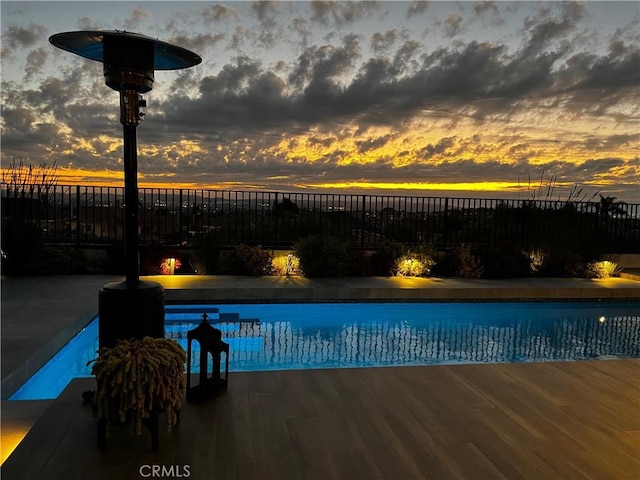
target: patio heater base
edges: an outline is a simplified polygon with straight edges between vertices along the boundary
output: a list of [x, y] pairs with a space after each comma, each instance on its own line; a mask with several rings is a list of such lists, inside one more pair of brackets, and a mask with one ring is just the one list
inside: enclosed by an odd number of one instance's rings
[[103, 286], [99, 294], [99, 347], [114, 347], [117, 340], [134, 338], [139, 339], [148, 336], [159, 338], [164, 337], [164, 286], [154, 282], [141, 281], [131, 287], [125, 282], [118, 282], [108, 283]]

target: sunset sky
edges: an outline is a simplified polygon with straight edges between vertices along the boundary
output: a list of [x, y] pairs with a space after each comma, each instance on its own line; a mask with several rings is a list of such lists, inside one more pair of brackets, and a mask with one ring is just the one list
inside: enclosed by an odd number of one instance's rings
[[144, 34], [191, 49], [203, 58], [202, 64], [184, 71], [156, 71], [154, 89], [146, 95], [147, 115], [138, 128], [139, 185], [262, 190], [528, 198], [539, 182], [557, 181], [553, 198], [565, 199], [570, 188], [582, 188], [585, 197], [600, 193], [640, 204], [640, 2], [224, 2], [13, 2], [1, 1], [2, 120], [1, 157], [5, 169], [15, 158], [31, 164], [56, 163], [61, 184], [122, 185], [122, 140], [118, 93], [105, 86], [101, 64], [54, 48], [47, 40], [54, 33], [77, 30], [125, 30]]

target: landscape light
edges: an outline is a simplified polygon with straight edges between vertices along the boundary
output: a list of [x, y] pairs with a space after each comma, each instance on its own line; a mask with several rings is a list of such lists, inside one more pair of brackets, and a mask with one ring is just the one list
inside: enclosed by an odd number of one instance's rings
[[298, 275], [300, 272], [300, 258], [290, 252], [283, 252], [274, 256], [271, 263], [274, 275], [287, 276]]
[[180, 260], [176, 258], [170, 257], [172, 258], [165, 258], [161, 261], [160, 268], [160, 273], [163, 275], [174, 275], [176, 270], [180, 269], [182, 265]]

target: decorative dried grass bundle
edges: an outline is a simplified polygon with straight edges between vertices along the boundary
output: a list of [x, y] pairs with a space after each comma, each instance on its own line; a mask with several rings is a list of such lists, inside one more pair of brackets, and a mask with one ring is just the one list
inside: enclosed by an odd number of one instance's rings
[[[126, 421], [128, 414], [131, 418], [133, 432], [137, 435], [141, 434], [143, 419], [148, 418], [154, 408], [164, 411], [168, 431], [177, 423], [177, 417], [186, 387], [184, 368], [186, 360], [186, 353], [176, 341], [163, 338], [146, 337], [140, 340], [121, 340], [112, 348], [103, 347], [98, 352], [98, 357], [87, 364], [93, 364], [91, 372], [96, 378], [98, 385], [96, 400], [98, 418], [110, 420], [116, 417], [122, 422]], [[117, 407], [117, 412], [112, 410]]]

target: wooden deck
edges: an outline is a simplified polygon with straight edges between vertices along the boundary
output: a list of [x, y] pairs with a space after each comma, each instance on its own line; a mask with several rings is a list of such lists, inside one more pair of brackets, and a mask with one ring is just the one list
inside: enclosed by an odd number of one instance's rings
[[544, 363], [319, 370], [231, 373], [229, 391], [203, 405], [185, 405], [182, 424], [172, 433], [162, 432], [160, 452], [151, 452], [149, 436], [130, 438], [126, 427], [113, 428], [108, 452], [97, 451], [95, 424], [90, 407], [82, 404], [79, 392], [93, 386], [92, 380], [75, 381], [34, 427], [1, 469], [3, 480], [138, 479], [151, 472], [144, 464], [174, 468], [173, 478], [212, 479], [414, 479], [640, 479], [640, 360], [623, 360]]

